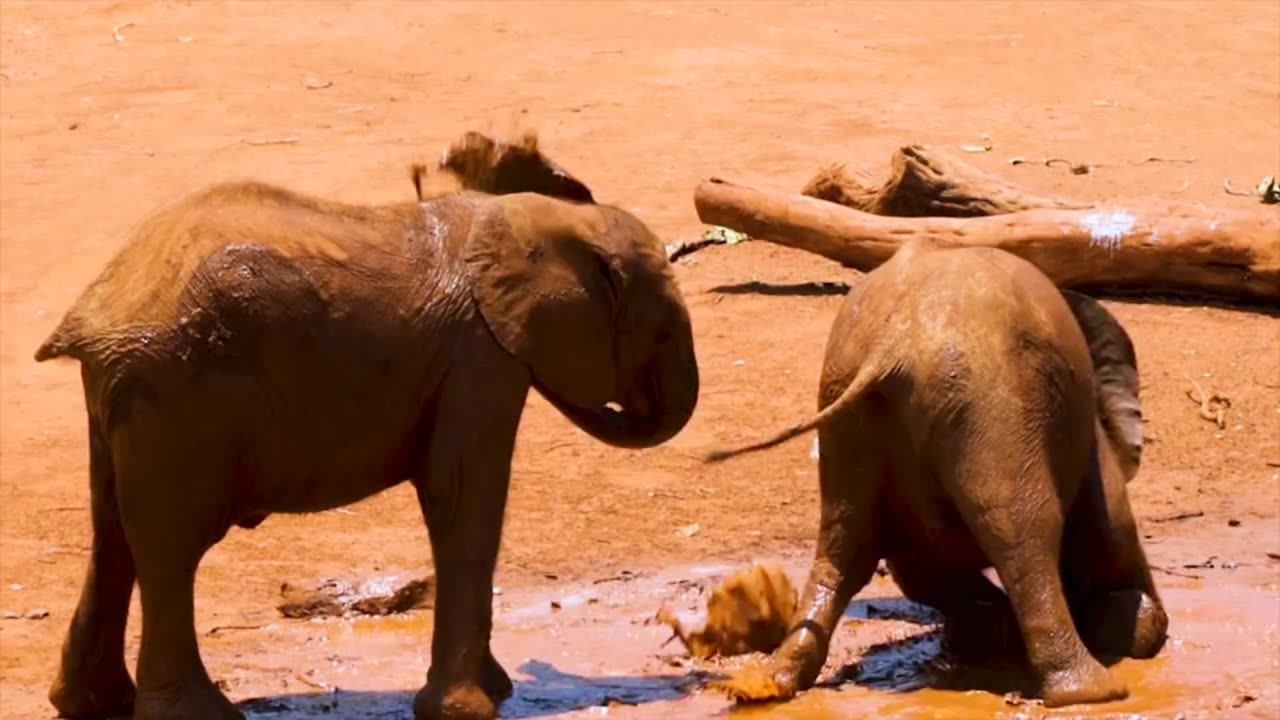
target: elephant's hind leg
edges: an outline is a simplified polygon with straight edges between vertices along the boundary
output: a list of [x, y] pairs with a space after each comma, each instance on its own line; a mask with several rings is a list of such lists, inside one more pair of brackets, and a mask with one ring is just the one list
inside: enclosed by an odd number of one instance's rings
[[134, 720], [243, 720], [243, 716], [213, 684], [200, 657], [194, 621], [194, 583], [199, 563], [206, 551], [219, 541], [230, 527], [229, 495], [233, 488], [232, 459], [235, 455], [217, 438], [182, 434], [181, 429], [157, 432], [162, 418], [147, 416], [148, 433], [131, 427], [117, 431], [112, 438], [120, 485], [122, 517], [135, 562], [142, 607], [142, 635], [137, 672], [138, 692], [134, 713]]
[[999, 575], [1016, 615], [1030, 662], [1039, 681], [1045, 703], [1048, 707], [1123, 699], [1128, 689], [1091, 656], [1074, 628], [1058, 567], [1063, 535], [1063, 515], [1048, 460], [1039, 450], [1023, 449], [1013, 451], [989, 437], [975, 434], [958, 439], [943, 459], [940, 477], [974, 536]]
[[49, 693], [50, 700], [61, 716], [72, 718], [99, 718], [130, 714], [135, 699], [135, 687], [125, 666], [124, 647], [128, 611], [135, 578], [134, 561], [121, 524], [114, 470], [109, 450], [95, 419], [90, 417], [89, 440], [90, 507], [93, 533], [92, 548], [80, 599], [63, 645], [60, 669]]
[[876, 521], [879, 491], [890, 471], [881, 440], [872, 430], [876, 422], [862, 409], [820, 431], [820, 471], [821, 517], [815, 557], [790, 632], [780, 648], [762, 664], [748, 667], [719, 685], [741, 703], [786, 699], [812, 686], [827, 659], [832, 633], [853, 596], [870, 581], [880, 556]]

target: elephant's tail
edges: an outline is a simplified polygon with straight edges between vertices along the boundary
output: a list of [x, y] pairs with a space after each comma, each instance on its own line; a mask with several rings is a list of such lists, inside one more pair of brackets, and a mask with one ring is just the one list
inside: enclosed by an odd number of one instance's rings
[[820, 426], [848, 410], [857, 403], [869, 388], [882, 379], [884, 373], [877, 363], [864, 363], [853, 380], [835, 400], [809, 420], [786, 429], [765, 440], [737, 448], [711, 451], [705, 458], [706, 463], [718, 463], [736, 456], [773, 447]]

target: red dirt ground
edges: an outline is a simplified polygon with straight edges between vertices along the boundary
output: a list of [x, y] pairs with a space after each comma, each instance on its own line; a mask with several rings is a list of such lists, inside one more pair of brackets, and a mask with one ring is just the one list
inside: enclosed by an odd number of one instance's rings
[[[51, 717], [44, 696], [79, 588], [89, 539], [85, 445], [78, 373], [70, 363], [33, 364], [31, 353], [136, 222], [159, 204], [213, 181], [251, 177], [354, 202], [410, 200], [409, 162], [434, 156], [464, 130], [537, 129], [547, 152], [589, 184], [599, 199], [628, 207], [670, 241], [701, 233], [690, 199], [696, 182], [712, 174], [759, 187], [798, 189], [819, 166], [837, 159], [880, 172], [898, 145], [916, 142], [952, 149], [990, 137], [992, 152], [963, 158], [1039, 192], [1095, 200], [1160, 195], [1223, 206], [1255, 203], [1221, 192], [1224, 177], [1246, 186], [1280, 170], [1280, 8], [1276, 2], [1044, 3], [356, 3], [6, 2], [0, 5], [0, 279], [3, 285], [0, 355], [0, 610], [47, 609], [48, 618], [0, 621], [0, 716]], [[626, 453], [592, 441], [534, 396], [521, 431], [498, 582], [510, 597], [537, 600], [618, 572], [784, 558], [801, 574], [816, 525], [816, 472], [807, 438], [732, 464], [703, 467], [698, 454], [713, 445], [753, 438], [812, 412], [823, 346], [840, 297], [796, 291], [796, 283], [848, 279], [852, 273], [820, 258], [756, 242], [707, 250], [681, 262], [677, 272], [694, 317], [704, 389], [698, 412], [684, 433], [659, 450]], [[1277, 624], [1280, 534], [1280, 320], [1274, 315], [1200, 306], [1108, 301], [1137, 343], [1152, 445], [1131, 491], [1152, 558], [1173, 609], [1172, 684], [1201, 687], [1193, 693], [1131, 681], [1137, 703], [1114, 708], [1152, 715], [1274, 717], [1280, 710]], [[312, 647], [307, 622], [279, 620], [273, 609], [281, 582], [428, 567], [430, 550], [412, 493], [404, 487], [335, 513], [270, 519], [258, 530], [234, 532], [205, 559], [197, 592], [198, 627], [273, 625], [202, 637], [205, 660], [233, 698], [316, 691], [296, 674], [340, 661]], [[598, 628], [634, 624], [658, 586], [536, 624], [498, 615], [497, 655], [514, 671], [533, 658], [576, 672], [651, 674], [663, 633], [643, 626], [623, 642]], [[426, 668], [428, 613], [411, 614], [392, 639], [340, 659], [349, 666], [394, 667], [365, 687], [411, 693]], [[512, 714], [542, 717], [585, 707], [536, 697], [555, 681], [523, 669], [534, 679], [522, 684]], [[1225, 430], [1203, 421], [1186, 395], [1189, 377], [1232, 399]], [[705, 697], [629, 709], [636, 717], [722, 714], [724, 703]], [[967, 715], [968, 694], [932, 691], [926, 702], [938, 716], [983, 717], [1002, 710], [998, 698]], [[1045, 155], [1100, 165], [1089, 176], [1007, 160]], [[841, 705], [850, 694], [830, 690], [846, 712], [905, 713], [918, 696], [894, 694], [892, 704]], [[1133, 164], [1150, 156], [1195, 160]], [[865, 595], [894, 593], [883, 580]], [[129, 648], [136, 653], [136, 605]]]

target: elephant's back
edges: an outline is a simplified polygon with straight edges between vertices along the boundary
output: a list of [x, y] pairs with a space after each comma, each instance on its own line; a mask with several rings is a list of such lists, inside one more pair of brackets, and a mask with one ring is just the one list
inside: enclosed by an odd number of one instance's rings
[[368, 208], [325, 201], [260, 183], [227, 183], [199, 192], [149, 216], [137, 226], [124, 246], [75, 302], [58, 328], [36, 354], [39, 360], [65, 355], [87, 362], [125, 362], [136, 356], [158, 356], [182, 350], [169, 341], [190, 329], [193, 314], [209, 314], [220, 302], [238, 299], [245, 308], [262, 310], [273, 302], [285, 310], [307, 311], [320, 290], [311, 279], [323, 268], [345, 267], [355, 274], [392, 282], [395, 267], [404, 267], [405, 238], [422, 228], [421, 214], [415, 205]]
[[894, 311], [881, 322], [902, 334], [895, 345], [905, 352], [898, 363], [911, 367], [933, 402], [948, 411], [958, 402], [968, 402], [984, 393], [1006, 398], [1011, 406], [1023, 407], [1029, 402], [1084, 412], [1092, 403], [1091, 362], [1086, 341], [1061, 293], [1045, 275], [1028, 262], [1001, 250], [986, 248], [957, 249], [923, 249], [912, 254], [888, 277], [898, 298]]
[[894, 280], [905, 300], [900, 309], [910, 315], [919, 332], [939, 342], [981, 346], [1001, 341], [1018, 343], [1036, 337], [1059, 345], [1087, 359], [1087, 347], [1067, 303], [1053, 282], [1030, 262], [1002, 250], [982, 247], [922, 249], [906, 257]]

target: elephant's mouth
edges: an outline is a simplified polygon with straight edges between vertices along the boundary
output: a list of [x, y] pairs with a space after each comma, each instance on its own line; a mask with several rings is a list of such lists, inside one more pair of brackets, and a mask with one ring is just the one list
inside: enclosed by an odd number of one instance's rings
[[[595, 438], [614, 446], [628, 448], [647, 448], [663, 443], [682, 428], [688, 416], [674, 418], [661, 401], [661, 382], [656, 374], [648, 374], [633, 395], [621, 401], [611, 401], [596, 407], [584, 407], [564, 400], [548, 388], [535, 381], [534, 386], [542, 396], [573, 423]], [[672, 429], [673, 419], [676, 426]], [[673, 415], [684, 415], [678, 412]]]

